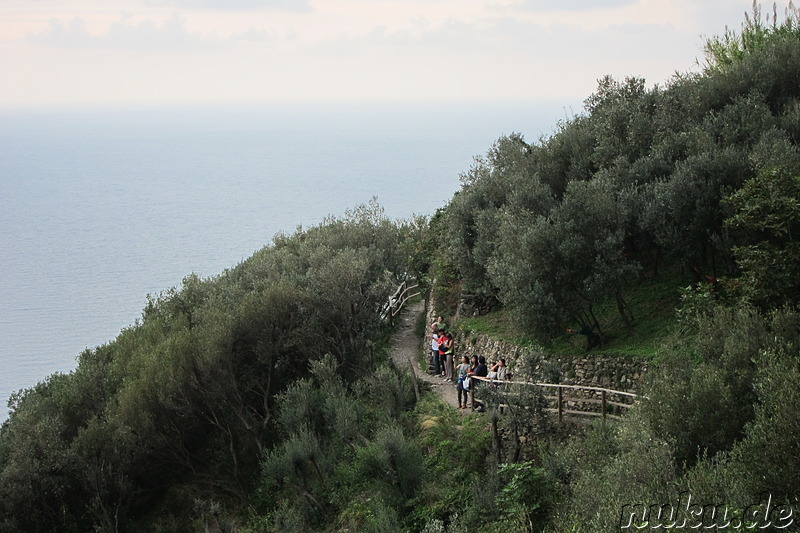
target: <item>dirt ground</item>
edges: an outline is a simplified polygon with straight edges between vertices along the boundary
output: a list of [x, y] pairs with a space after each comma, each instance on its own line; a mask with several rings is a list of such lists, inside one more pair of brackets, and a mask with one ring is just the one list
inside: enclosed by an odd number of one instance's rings
[[[407, 368], [412, 375], [430, 385], [433, 391], [449, 405], [455, 408], [457, 404], [457, 391], [454, 383], [448, 383], [439, 378], [428, 373], [427, 369], [420, 368], [418, 355], [422, 349], [423, 342], [415, 333], [415, 326], [419, 315], [424, 312], [424, 302], [420, 301], [404, 309], [399, 316], [399, 324], [392, 338], [391, 347], [391, 356], [398, 368]], [[463, 410], [464, 413], [470, 410]]]

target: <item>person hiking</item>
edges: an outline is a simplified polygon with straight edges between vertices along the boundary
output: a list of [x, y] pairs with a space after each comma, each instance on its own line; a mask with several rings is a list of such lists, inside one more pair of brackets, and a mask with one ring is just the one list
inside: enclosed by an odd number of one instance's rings
[[[468, 359], [466, 355], [461, 357], [461, 364], [458, 365], [456, 369], [457, 383], [458, 407], [460, 409], [467, 407], [468, 390], [466, 380], [468, 380], [468, 371], [470, 367]], [[462, 392], [463, 394], [463, 403], [462, 400]]]
[[440, 357], [439, 350], [440, 336], [439, 332], [435, 330], [431, 335], [431, 343], [430, 347], [432, 356], [433, 371], [435, 375], [439, 376], [441, 371]]
[[446, 379], [446, 370], [445, 361], [446, 357], [445, 354], [447, 350], [447, 337], [445, 331], [440, 331], [438, 339], [438, 352], [440, 365], [439, 372], [439, 376], [444, 379]]
[[451, 333], [447, 333], [445, 336], [444, 348], [445, 347], [444, 357], [445, 373], [445, 381], [449, 382], [453, 382], [454, 352], [454, 341]]

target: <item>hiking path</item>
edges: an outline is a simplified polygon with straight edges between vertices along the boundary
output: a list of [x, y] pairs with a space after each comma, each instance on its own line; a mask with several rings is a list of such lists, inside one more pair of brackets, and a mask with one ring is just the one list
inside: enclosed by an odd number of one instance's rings
[[[436, 394], [452, 407], [457, 406], [457, 391], [454, 383], [445, 382], [440, 378], [429, 373], [427, 368], [420, 368], [419, 355], [422, 348], [422, 340], [415, 334], [415, 326], [419, 315], [424, 312], [424, 301], [419, 301], [403, 309], [397, 318], [398, 324], [391, 340], [390, 349], [390, 355], [398, 369], [406, 369], [416, 378], [428, 383]], [[426, 353], [429, 349], [427, 338], [425, 344]]]

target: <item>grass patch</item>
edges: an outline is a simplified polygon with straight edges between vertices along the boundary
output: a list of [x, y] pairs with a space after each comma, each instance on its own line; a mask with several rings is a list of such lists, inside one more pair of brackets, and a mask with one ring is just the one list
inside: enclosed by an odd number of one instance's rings
[[468, 342], [471, 335], [476, 334], [485, 335], [494, 338], [499, 338], [517, 345], [524, 346], [537, 344], [536, 340], [526, 332], [518, 328], [514, 325], [509, 313], [504, 308], [481, 316], [463, 319], [459, 323], [458, 325]]
[[[675, 338], [678, 333], [678, 325], [675, 311], [680, 302], [679, 288], [689, 284], [676, 270], [663, 272], [658, 278], [644, 280], [624, 290], [624, 297], [634, 316], [634, 332], [629, 332], [620, 318], [615, 298], [609, 298], [596, 306], [595, 312], [606, 336], [604, 345], [590, 352], [599, 355], [618, 355], [647, 358], [652, 358], [661, 347]], [[486, 315], [462, 320], [459, 325], [469, 343], [471, 334], [481, 334], [500, 339], [522, 346], [539, 345], [538, 341], [525, 331], [521, 331], [515, 326], [506, 310], [499, 310]], [[587, 354], [585, 336], [565, 333], [558, 336], [544, 349], [546, 353], [576, 355]]]

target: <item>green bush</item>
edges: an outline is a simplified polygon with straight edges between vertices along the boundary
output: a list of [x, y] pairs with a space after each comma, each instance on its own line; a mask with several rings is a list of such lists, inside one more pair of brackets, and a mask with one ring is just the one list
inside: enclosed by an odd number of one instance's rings
[[640, 417], [634, 415], [629, 417], [616, 428], [601, 424], [593, 426], [585, 441], [578, 440], [571, 442], [561, 454], [572, 466], [569, 483], [563, 490], [569, 495], [556, 509], [549, 522], [553, 531], [563, 532], [574, 531], [592, 531], [605, 532], [618, 531], [621, 510], [625, 504], [672, 501], [676, 478], [676, 468], [670, 446], [656, 437]]

